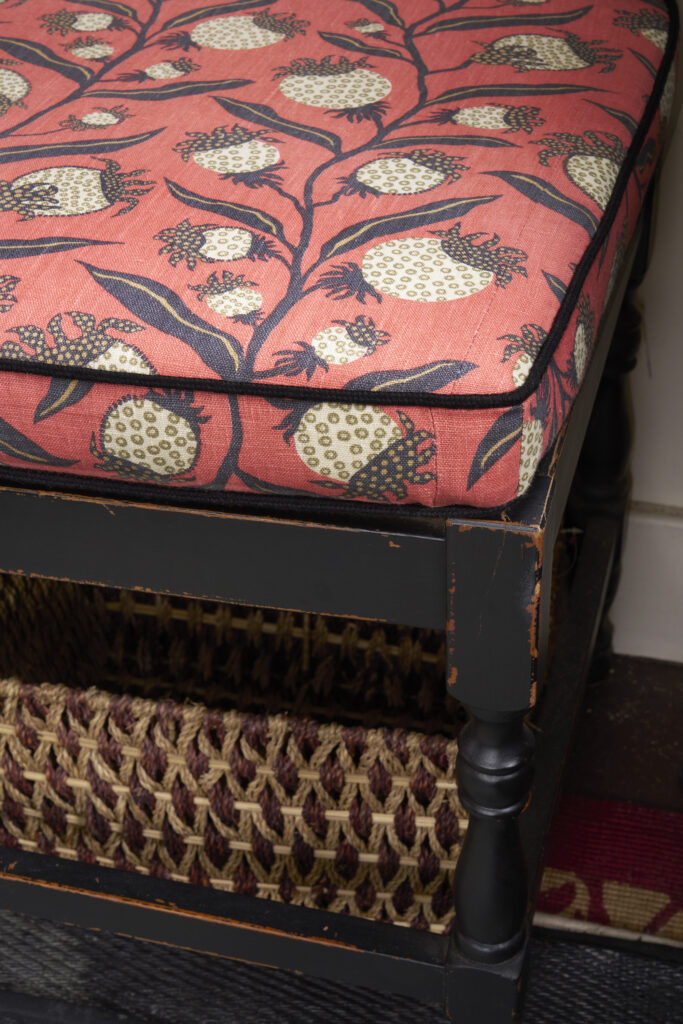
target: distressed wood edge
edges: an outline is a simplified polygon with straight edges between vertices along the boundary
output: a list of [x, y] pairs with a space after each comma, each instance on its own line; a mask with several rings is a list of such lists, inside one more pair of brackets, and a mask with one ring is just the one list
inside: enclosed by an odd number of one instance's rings
[[448, 938], [323, 911], [285, 905], [152, 878], [141, 878], [122, 871], [0, 847], [0, 907], [10, 911], [90, 929], [110, 931], [128, 937], [268, 967], [418, 999], [435, 1006], [442, 1006], [442, 974], [448, 947]]

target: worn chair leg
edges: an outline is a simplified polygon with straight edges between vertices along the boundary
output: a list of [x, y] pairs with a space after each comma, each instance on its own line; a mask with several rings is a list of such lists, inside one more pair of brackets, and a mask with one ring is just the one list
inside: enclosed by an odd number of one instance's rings
[[524, 713], [499, 714], [468, 708], [471, 717], [460, 737], [456, 774], [461, 802], [470, 815], [469, 826], [458, 863], [454, 886], [458, 948], [466, 957], [486, 963], [496, 963], [506, 960], [520, 949], [524, 942], [527, 899], [527, 879], [517, 820], [529, 797], [533, 767], [533, 740], [531, 732], [524, 722]]
[[445, 977], [445, 1000], [451, 1019], [459, 1024], [510, 1024], [517, 1007], [526, 951], [527, 871], [520, 841], [518, 819], [529, 798], [533, 766], [533, 736], [523, 720], [534, 701], [533, 682], [540, 650], [539, 629], [544, 591], [542, 561], [545, 549], [543, 529], [526, 524], [483, 520], [475, 525], [455, 518], [449, 521], [447, 532], [447, 683], [449, 692], [464, 705], [470, 719], [459, 735], [459, 752], [456, 767], [459, 797], [471, 817], [457, 865], [454, 889], [455, 925]]
[[448, 1005], [452, 1019], [468, 1024], [510, 1024], [517, 1004], [527, 936], [527, 879], [517, 820], [529, 797], [533, 768], [533, 735], [524, 722], [524, 712], [497, 713], [469, 707], [470, 720], [460, 735], [456, 773], [461, 801], [471, 817], [456, 871], [454, 889], [456, 916], [455, 948], [451, 959]]

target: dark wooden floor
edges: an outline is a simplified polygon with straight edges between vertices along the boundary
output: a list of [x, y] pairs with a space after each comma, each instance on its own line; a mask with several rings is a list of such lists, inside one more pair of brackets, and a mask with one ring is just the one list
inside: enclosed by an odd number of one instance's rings
[[576, 738], [565, 776], [565, 791], [579, 796], [629, 801], [660, 809], [683, 811], [683, 787], [680, 774], [683, 763], [683, 665], [654, 660], [616, 656], [612, 670], [606, 679], [589, 687], [578, 725]]

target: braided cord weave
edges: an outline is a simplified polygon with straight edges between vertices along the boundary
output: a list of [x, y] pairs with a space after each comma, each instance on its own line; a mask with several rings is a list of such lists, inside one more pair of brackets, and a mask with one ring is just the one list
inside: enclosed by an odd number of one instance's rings
[[452, 776], [454, 742], [400, 730], [378, 730], [317, 723], [310, 719], [240, 714], [165, 701], [157, 702], [50, 684], [31, 686], [7, 679], [0, 684], [0, 759], [3, 775], [3, 843], [244, 893], [444, 931], [452, 912], [449, 874], [455, 866], [464, 820]]

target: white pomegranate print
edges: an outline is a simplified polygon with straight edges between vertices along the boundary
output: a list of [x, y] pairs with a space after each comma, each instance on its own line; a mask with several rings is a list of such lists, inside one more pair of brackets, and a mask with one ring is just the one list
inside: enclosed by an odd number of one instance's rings
[[180, 153], [185, 162], [192, 158], [199, 166], [237, 182], [242, 182], [253, 187], [268, 181], [279, 181], [281, 177], [273, 172], [276, 167], [282, 167], [279, 152], [265, 130], [252, 131], [235, 124], [230, 132], [226, 127], [217, 127], [209, 134], [205, 132], [186, 132], [188, 138], [175, 146], [174, 151]]
[[116, 105], [112, 107], [98, 107], [84, 114], [79, 118], [72, 114], [66, 119], [60, 122], [60, 127], [67, 128], [76, 131], [95, 130], [106, 129], [120, 123], [133, 116], [124, 105]]
[[125, 27], [125, 23], [115, 18], [113, 15], [102, 12], [85, 12], [80, 14], [75, 14], [75, 19], [71, 27], [75, 30], [81, 32], [87, 32], [109, 30], [113, 28], [121, 28]]
[[338, 112], [336, 116], [345, 116], [350, 120], [370, 119], [384, 112], [386, 105], [380, 102], [391, 92], [392, 84], [387, 78], [370, 68], [366, 58], [353, 62], [341, 56], [335, 64], [332, 56], [327, 56], [318, 61], [312, 58], [297, 58], [289, 65], [276, 69], [275, 79], [281, 79], [279, 88], [283, 95], [294, 102]]
[[372, 318], [360, 315], [353, 322], [345, 321], [335, 321], [334, 325], [323, 329], [312, 338], [311, 345], [318, 357], [328, 364], [342, 365], [374, 353], [377, 348], [390, 340], [388, 333], [377, 328]]
[[668, 122], [672, 112], [676, 88], [675, 83], [675, 65], [672, 65], [665, 81], [659, 107], [662, 124]]
[[98, 459], [97, 468], [111, 472], [120, 477], [139, 481], [163, 483], [193, 479], [187, 476], [194, 467], [200, 454], [201, 437], [200, 426], [207, 418], [200, 415], [202, 410], [193, 406], [190, 400], [181, 393], [149, 392], [142, 396], [125, 396], [110, 406], [102, 419], [97, 437], [93, 434], [90, 447], [91, 454]]
[[264, 236], [242, 228], [216, 226], [204, 232], [204, 237], [198, 254], [207, 261], [226, 261], [244, 258], [265, 260], [276, 251], [273, 242]]
[[488, 103], [453, 109], [445, 108], [432, 115], [428, 120], [441, 124], [458, 124], [471, 128], [489, 131], [500, 131], [509, 134], [521, 131], [530, 134], [534, 128], [542, 126], [546, 120], [540, 116], [540, 107], [534, 106]]
[[626, 28], [634, 35], [640, 35], [656, 46], [659, 50], [664, 51], [668, 40], [669, 30], [669, 20], [663, 12], [656, 10], [641, 9], [639, 12], [620, 10], [616, 12], [617, 16], [614, 20], [614, 25]]
[[62, 36], [68, 35], [69, 31], [86, 32], [98, 32], [108, 30], [121, 30], [127, 27], [125, 22], [111, 14], [103, 12], [93, 12], [89, 11], [77, 12], [63, 9], [58, 11], [41, 15], [40, 20], [50, 35], [58, 33]]
[[534, 359], [528, 352], [522, 352], [514, 364], [512, 370], [512, 380], [515, 388], [519, 388], [524, 384], [533, 365]]
[[448, 230], [433, 232], [437, 237], [413, 237], [388, 240], [373, 247], [365, 255], [362, 262], [362, 274], [366, 282], [379, 293], [418, 302], [441, 302], [457, 300], [475, 294], [493, 283], [503, 288], [513, 280], [513, 272], [526, 276], [526, 268], [520, 265], [527, 253], [519, 249], [499, 245], [500, 239], [498, 235], [476, 244], [482, 233], [461, 235], [459, 221]]
[[123, 73], [117, 77], [116, 81], [144, 82], [149, 81], [163, 81], [172, 80], [184, 77], [194, 71], [200, 70], [200, 65], [187, 58], [182, 58], [171, 61], [160, 61], [148, 66], [143, 70]]
[[80, 38], [71, 43], [67, 44], [64, 48], [70, 52], [74, 56], [83, 59], [101, 62], [104, 63], [114, 52], [114, 47], [106, 41], [90, 36], [84, 38]]
[[601, 209], [605, 208], [612, 194], [619, 171], [625, 157], [625, 150], [619, 138], [609, 132], [601, 132], [604, 138], [600, 138], [599, 134], [587, 129], [581, 137], [570, 133], [553, 133], [534, 143], [547, 147], [539, 153], [539, 160], [544, 166], [548, 166], [551, 157], [561, 155], [567, 156], [564, 162], [565, 172], [575, 185], [594, 200]]
[[213, 18], [199, 23], [192, 31], [190, 35], [191, 42], [198, 47], [231, 51], [256, 49], [275, 44], [304, 34], [309, 22], [296, 18], [294, 14], [282, 15], [270, 13], [270, 8], [252, 16], [242, 15]]
[[47, 343], [45, 330], [34, 324], [19, 325], [8, 330], [18, 336], [20, 344], [6, 341], [1, 350], [3, 357], [68, 366], [81, 366], [112, 371], [126, 371], [150, 374], [155, 373], [154, 367], [138, 348], [122, 340], [116, 334], [130, 334], [144, 331], [143, 326], [127, 319], [108, 317], [98, 322], [93, 314], [82, 311], [74, 311], [67, 314], [73, 323], [73, 329], [70, 333], [78, 332], [75, 338], [66, 334], [63, 324], [63, 314], [58, 313], [51, 317], [47, 325], [47, 331], [51, 337], [51, 345]]
[[349, 405], [333, 402], [325, 402], [309, 408], [304, 414], [294, 432], [294, 442], [298, 454], [307, 467], [326, 479], [321, 485], [341, 490], [342, 497], [358, 497], [376, 501], [387, 501], [389, 497], [400, 498], [407, 496], [405, 482], [422, 484], [434, 479], [434, 473], [418, 471], [434, 456], [435, 448], [431, 444], [421, 450], [422, 443], [434, 437], [427, 430], [415, 430], [413, 422], [401, 411], [397, 412], [400, 425], [382, 408], [362, 404]]
[[543, 454], [544, 445], [543, 424], [539, 419], [534, 418], [523, 422], [522, 426], [520, 458], [519, 477], [517, 496], [524, 494], [528, 489], [534, 477], [537, 468]]
[[150, 191], [155, 182], [136, 177], [147, 172], [140, 170], [121, 172], [119, 163], [106, 158], [103, 168], [63, 165], [45, 168], [22, 175], [11, 182], [0, 182], [0, 209], [18, 211], [25, 220], [37, 216], [74, 216], [101, 211], [121, 202], [126, 204], [116, 212], [115, 216], [132, 210], [137, 204], [140, 197]]
[[243, 275], [234, 275], [227, 271], [223, 271], [220, 277], [215, 273], [210, 274], [206, 284], [188, 286], [197, 293], [200, 301], [204, 301], [214, 312], [239, 322], [253, 325], [258, 322], [259, 316], [258, 312], [261, 308], [263, 300], [261, 294], [255, 290], [255, 283], [245, 279]]
[[358, 315], [354, 321], [335, 320], [332, 325], [322, 329], [315, 334], [310, 343], [297, 342], [299, 348], [278, 350], [274, 370], [262, 372], [261, 377], [278, 375], [293, 376], [303, 373], [310, 379], [319, 367], [327, 371], [331, 365], [341, 366], [373, 354], [378, 347], [387, 344], [390, 340], [389, 334], [377, 327], [373, 319], [364, 315]]
[[563, 36], [551, 36], [535, 33], [505, 36], [491, 43], [482, 44], [483, 50], [471, 56], [471, 61], [492, 65], [508, 65], [520, 72], [528, 72], [536, 70], [559, 71], [579, 70], [599, 64], [603, 65], [599, 71], [606, 72], [614, 70], [617, 61], [622, 55], [621, 51], [611, 48], [604, 48], [602, 40], [585, 41], [573, 33], [565, 31]]
[[0, 116], [4, 115], [12, 106], [25, 107], [24, 100], [31, 88], [29, 81], [17, 72], [9, 69], [5, 65], [16, 62], [0, 59]]
[[153, 237], [166, 243], [159, 249], [159, 254], [169, 254], [169, 261], [173, 267], [185, 260], [189, 269], [193, 270], [198, 262], [207, 263], [238, 260], [245, 258], [265, 260], [276, 253], [276, 248], [272, 240], [247, 229], [212, 224], [192, 225], [188, 218], [174, 227], [162, 229]]
[[538, 324], [523, 324], [519, 334], [510, 333], [500, 336], [499, 340], [504, 340], [508, 342], [505, 348], [501, 362], [512, 362], [511, 376], [514, 387], [519, 388], [524, 384], [547, 338], [547, 331]]
[[85, 364], [88, 368], [112, 372], [122, 372], [146, 374], [152, 374], [156, 372], [154, 368], [145, 355], [137, 347], [126, 344], [120, 341], [116, 341], [112, 344], [102, 353]]
[[595, 329], [595, 316], [586, 297], [582, 295], [579, 300], [573, 346], [571, 370], [574, 383], [578, 387], [583, 378], [590, 353], [592, 349]]
[[462, 173], [469, 168], [458, 160], [462, 158], [448, 155], [439, 150], [417, 149], [407, 154], [397, 153], [380, 157], [363, 164], [354, 171], [346, 180], [345, 194], [359, 193], [363, 198], [366, 194], [407, 195], [422, 193], [459, 179]]

